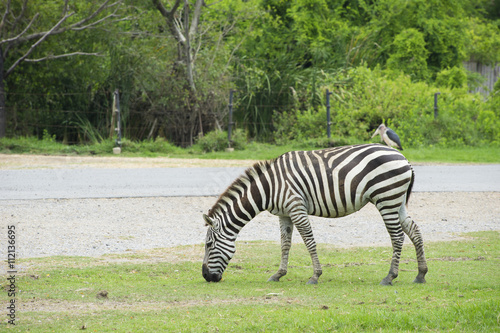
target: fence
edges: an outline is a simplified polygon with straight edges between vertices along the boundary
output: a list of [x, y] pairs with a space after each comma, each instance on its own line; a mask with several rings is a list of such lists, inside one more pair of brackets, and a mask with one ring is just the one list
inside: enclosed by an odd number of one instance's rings
[[495, 64], [495, 66], [485, 65], [475, 61], [471, 60], [463, 63], [465, 68], [470, 71], [480, 74], [485, 80], [484, 85], [475, 89], [471, 92], [477, 93], [478, 92], [486, 96], [492, 91], [494, 85], [499, 78], [500, 74], [500, 65]]
[[[128, 118], [126, 126], [120, 121], [121, 112], [114, 113], [115, 108], [119, 110], [119, 100], [116, 100], [117, 105], [108, 109], [104, 108], [81, 111], [72, 110], [26, 109], [15, 109], [7, 111], [10, 115], [24, 113], [20, 127], [30, 128], [24, 133], [10, 133], [25, 135], [38, 135], [40, 138], [46, 129], [49, 133], [70, 131], [78, 134], [78, 138], [82, 132], [82, 124], [78, 124], [74, 119], [92, 119], [94, 127], [104, 129], [110, 129], [109, 134], [116, 131], [117, 137], [117, 145], [120, 146], [121, 136], [124, 132], [128, 139], [131, 132], [136, 134], [131, 138], [141, 140], [153, 137], [153, 130], [158, 127], [156, 118], [148, 124], [144, 116], [144, 111], [128, 109], [125, 116]], [[231, 133], [236, 125], [243, 128], [259, 125], [272, 126], [272, 120], [266, 121], [243, 121], [239, 119], [237, 125], [233, 120], [233, 108], [238, 102], [238, 94], [234, 95], [236, 91], [231, 89], [228, 94], [228, 104], [220, 106], [228, 112], [224, 118], [227, 122], [228, 138], [228, 147], [231, 147]], [[469, 62], [468, 66], [487, 78], [487, 86], [493, 86], [499, 76], [500, 66], [492, 67]], [[325, 121], [325, 137], [331, 138], [330, 127], [335, 120], [331, 118], [330, 91], [326, 90], [322, 104], [326, 106], [327, 114]], [[259, 103], [255, 107], [257, 112], [272, 112], [297, 106], [295, 104], [283, 105], [272, 105]], [[438, 91], [434, 95], [434, 118], [438, 117]], [[165, 132], [178, 130], [173, 125], [164, 123], [163, 128]], [[184, 147], [188, 142], [170, 141], [172, 143]], [[63, 93], [69, 96], [84, 95], [88, 93]], [[81, 140], [64, 141], [69, 144], [81, 143]], [[486, 94], [488, 91], [482, 88], [475, 90]], [[17, 119], [10, 118], [12, 124], [17, 124]], [[118, 91], [114, 91], [111, 96], [118, 97]], [[166, 111], [158, 117], [167, 115], [170, 111]], [[134, 117], [140, 119], [142, 123], [134, 121]], [[118, 116], [118, 119], [113, 119], [113, 116]], [[62, 141], [62, 136], [57, 138]], [[108, 137], [105, 133], [102, 137]], [[211, 113], [206, 115], [210, 117]]]
[[[116, 91], [109, 91], [105, 98], [107, 102], [101, 101], [101, 104], [91, 105], [81, 109], [69, 107], [65, 108], [53, 107], [49, 100], [55, 97], [42, 94], [22, 93], [9, 92], [10, 95], [17, 95], [17, 101], [23, 99], [18, 96], [25, 96], [27, 100], [37, 98], [39, 106], [45, 103], [46, 107], [30, 107], [28, 103], [16, 103], [7, 107], [7, 113], [8, 121], [7, 136], [34, 136], [41, 139], [45, 135], [56, 136], [57, 140], [67, 144], [79, 144], [83, 142], [112, 138], [116, 139], [116, 145], [120, 146], [122, 137], [133, 140], [144, 140], [157, 137], [167, 137], [166, 135], [180, 129], [174, 124], [169, 122], [167, 118], [176, 116], [175, 111], [169, 110], [162, 110], [161, 114], [138, 108], [123, 108], [122, 102], [123, 96]], [[244, 120], [240, 118], [236, 120], [228, 119], [230, 103], [225, 102], [220, 107], [224, 120], [219, 124], [226, 130], [227, 120], [232, 126], [232, 132], [235, 127], [244, 128], [255, 126], [270, 126], [271, 122]], [[66, 91], [59, 94], [60, 100], [89, 96], [88, 92], [70, 92]], [[257, 109], [269, 111], [287, 107], [287, 105], [275, 105], [260, 103]], [[178, 146], [187, 146], [192, 142], [167, 139], [169, 142]], [[204, 117], [211, 118], [219, 117], [222, 115], [204, 110]], [[241, 102], [236, 91], [231, 90], [235, 97], [235, 110]]]

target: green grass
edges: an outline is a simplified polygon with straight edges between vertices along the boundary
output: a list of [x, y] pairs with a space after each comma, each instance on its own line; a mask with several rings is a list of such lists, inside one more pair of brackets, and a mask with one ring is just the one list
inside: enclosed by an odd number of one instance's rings
[[[17, 309], [18, 323], [15, 328], [7, 326], [2, 319], [0, 331], [61, 332], [77, 331], [85, 327], [88, 332], [149, 332], [158, 331], [181, 332], [325, 332], [384, 331], [460, 331], [489, 332], [500, 331], [500, 241], [499, 232], [466, 233], [467, 240], [426, 244], [429, 271], [426, 285], [412, 284], [417, 272], [413, 246], [404, 247], [400, 274], [393, 287], [383, 287], [378, 284], [388, 271], [391, 252], [389, 248], [372, 247], [349, 249], [338, 249], [330, 245], [319, 245], [319, 253], [323, 266], [323, 274], [317, 286], [305, 285], [313, 270], [304, 244], [295, 244], [292, 248], [289, 272], [279, 283], [267, 283], [266, 279], [278, 269], [280, 245], [272, 242], [237, 242], [237, 252], [220, 283], [206, 283], [201, 276], [202, 246], [198, 245], [98, 257], [59, 257], [23, 259], [20, 264], [24, 273], [19, 277], [17, 302], [25, 307]], [[96, 294], [103, 290], [108, 292], [107, 299], [97, 299]], [[9, 300], [3, 291], [0, 297], [3, 305]]]
[[[291, 150], [305, 150], [320, 149], [320, 147], [312, 146], [306, 143], [293, 142], [286, 145], [275, 145], [252, 142], [248, 144], [244, 150], [236, 150], [232, 152], [203, 152], [198, 145], [183, 149], [175, 146], [163, 140], [136, 142], [123, 140], [122, 157], [165, 157], [188, 158], [215, 159], [264, 160], [271, 159]], [[35, 138], [1, 138], [0, 143], [0, 153], [9, 154], [37, 154], [60, 155], [93, 155], [108, 156], [112, 155], [113, 141], [108, 140], [97, 144], [89, 145], [63, 145], [50, 138], [39, 140]], [[465, 145], [464, 147], [433, 147], [411, 148], [406, 149], [402, 152], [410, 162], [456, 163], [500, 163], [500, 147], [496, 146], [470, 147]]]

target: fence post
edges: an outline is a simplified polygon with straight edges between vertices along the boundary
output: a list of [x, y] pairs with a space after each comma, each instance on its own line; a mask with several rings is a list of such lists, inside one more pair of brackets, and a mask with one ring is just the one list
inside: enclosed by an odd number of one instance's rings
[[434, 119], [437, 119], [438, 115], [438, 95], [440, 95], [440, 92], [438, 92], [434, 94]]
[[231, 147], [231, 136], [232, 126], [234, 123], [232, 119], [233, 109], [233, 94], [235, 90], [231, 89], [230, 88], [229, 101], [229, 111], [228, 130], [228, 148], [230, 151]]
[[326, 89], [326, 103], [327, 121], [327, 136], [329, 140], [331, 137], [331, 124], [332, 124], [331, 120], [330, 107], [331, 109], [330, 102], [330, 95], [333, 93]]
[[114, 92], [115, 110], [114, 108], [113, 112], [116, 112], [116, 125], [115, 130], [117, 133], [117, 138], [115, 142], [117, 146], [121, 148], [121, 115], [120, 110], [119, 95], [119, 91], [117, 88]]

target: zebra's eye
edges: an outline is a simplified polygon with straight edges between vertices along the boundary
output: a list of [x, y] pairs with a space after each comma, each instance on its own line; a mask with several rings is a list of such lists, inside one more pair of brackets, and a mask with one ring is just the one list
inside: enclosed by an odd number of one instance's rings
[[213, 244], [213, 242], [212, 241], [208, 241], [206, 244], [207, 248], [211, 248]]

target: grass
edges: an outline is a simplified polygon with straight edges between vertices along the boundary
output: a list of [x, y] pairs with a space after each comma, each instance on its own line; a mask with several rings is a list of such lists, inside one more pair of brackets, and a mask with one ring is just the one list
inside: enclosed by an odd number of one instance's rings
[[[319, 149], [320, 147], [311, 146], [306, 143], [293, 142], [286, 145], [275, 145], [252, 142], [248, 144], [244, 150], [236, 150], [229, 153], [224, 151], [216, 152], [203, 152], [198, 145], [183, 149], [175, 146], [163, 140], [136, 142], [129, 141], [125, 139], [123, 143], [121, 156], [130, 157], [163, 157], [214, 159], [266, 160], [271, 159], [291, 150], [306, 150]], [[60, 155], [93, 155], [108, 156], [112, 155], [113, 141], [108, 140], [92, 145], [64, 145], [47, 136], [42, 141], [35, 138], [0, 138], [0, 153], [9, 154], [37, 154]], [[465, 146], [463, 147], [433, 147], [411, 148], [406, 149], [402, 152], [410, 162], [455, 163], [500, 163], [500, 146], [491, 146], [473, 147]]]
[[[417, 271], [413, 246], [404, 247], [400, 274], [392, 288], [377, 285], [388, 271], [391, 249], [375, 247], [347, 249], [339, 249], [329, 245], [319, 245], [319, 253], [323, 266], [323, 274], [318, 285], [312, 286], [305, 284], [312, 272], [310, 260], [303, 244], [295, 244], [291, 253], [289, 273], [279, 283], [267, 283], [266, 279], [278, 269], [280, 245], [272, 242], [237, 242], [237, 252], [220, 283], [206, 283], [201, 276], [202, 245], [197, 245], [97, 257], [58, 257], [23, 259], [19, 264], [23, 271], [17, 282], [18, 289], [17, 303], [25, 306], [18, 309], [17, 327], [7, 326], [2, 319], [0, 331], [66, 332], [84, 329], [90, 332], [146, 332], [159, 331], [182, 332], [329, 332], [379, 331], [383, 332], [406, 331], [462, 331], [487, 332], [500, 331], [500, 282], [498, 272], [500, 265], [500, 232], [467, 233], [464, 241], [428, 243], [426, 247], [429, 269], [426, 285], [412, 284]], [[107, 298], [95, 297], [103, 290], [108, 292]], [[0, 297], [4, 305], [8, 300], [5, 291]]]

